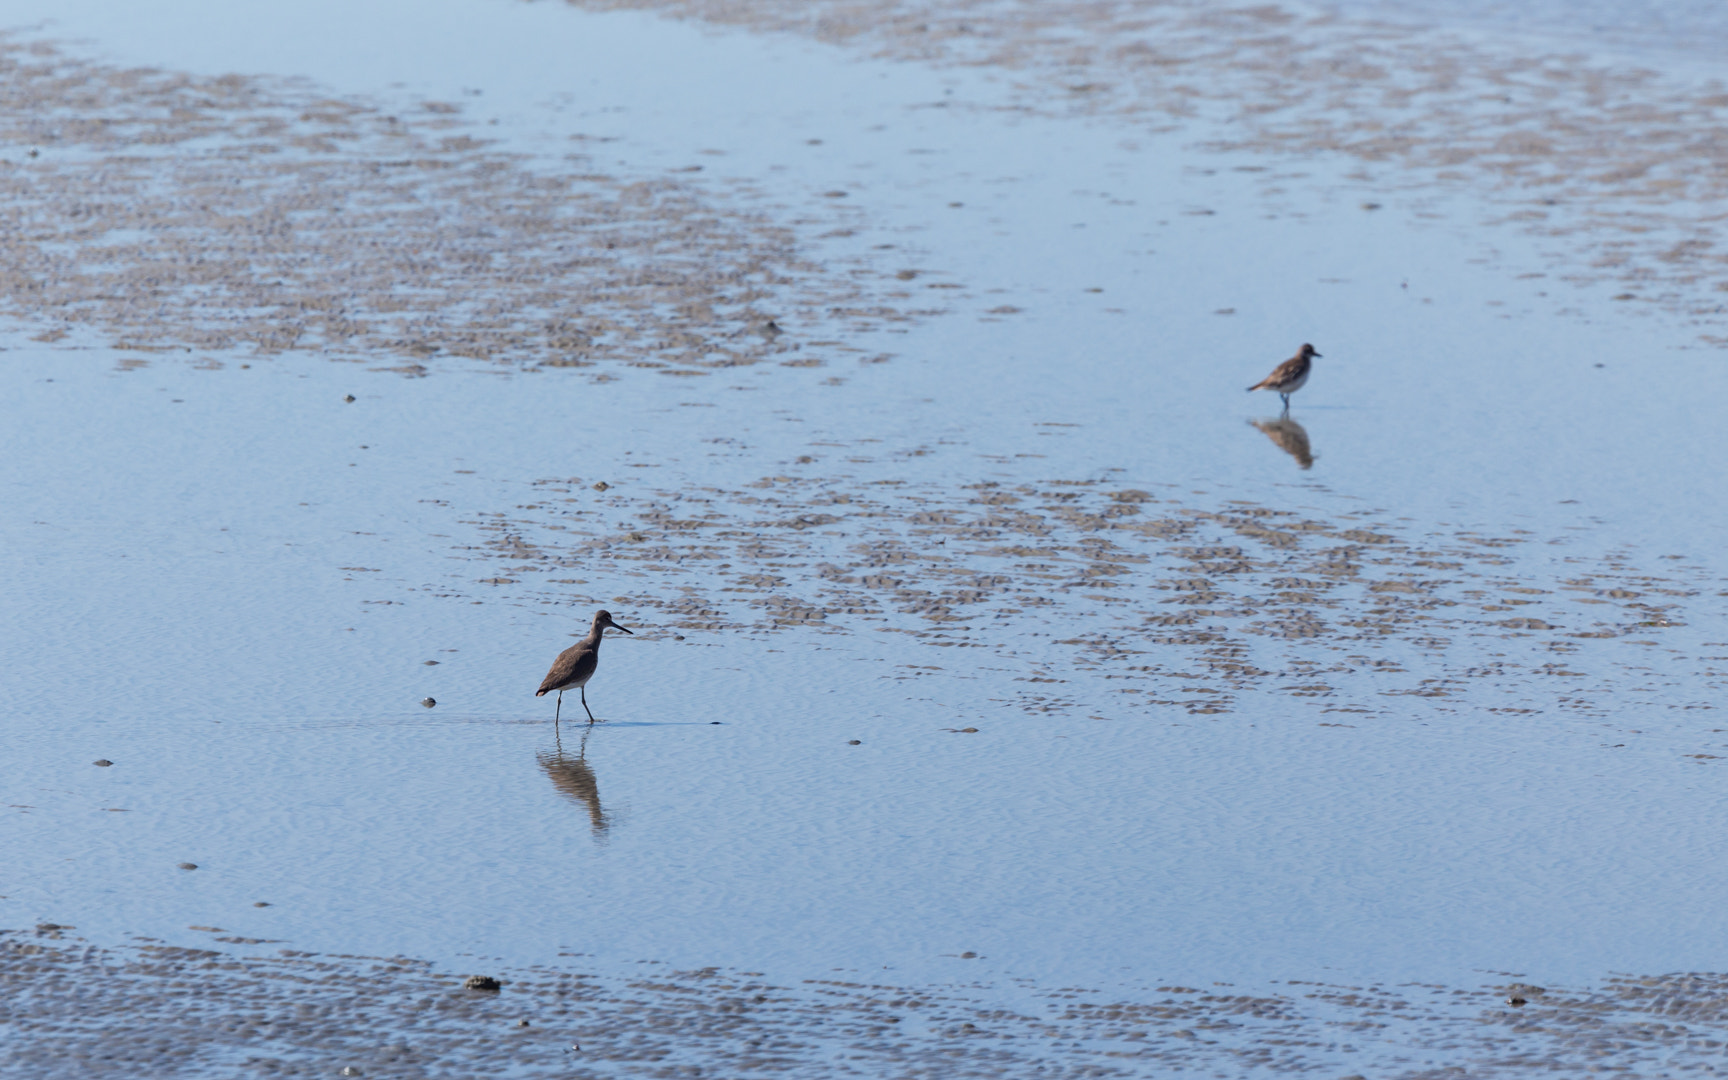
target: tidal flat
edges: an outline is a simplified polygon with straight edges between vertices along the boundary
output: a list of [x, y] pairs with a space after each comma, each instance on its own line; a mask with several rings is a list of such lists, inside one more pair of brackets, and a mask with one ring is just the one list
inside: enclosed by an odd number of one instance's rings
[[[7, 693], [0, 789], [10, 828], [0, 894], [0, 1072], [21, 1076], [798, 1076], [1531, 1075], [1597, 1067], [1658, 1076], [1723, 1068], [1722, 789], [1728, 748], [1723, 486], [1717, 456], [1728, 270], [1713, 214], [1728, 97], [1695, 51], [1652, 68], [1648, 49], [1301, 6], [700, 2], [345, 4], [263, 12], [216, 4], [16, 3], [0, 27], [0, 251]], [[601, 607], [623, 622], [586, 694], [601, 723], [554, 725], [538, 680]], [[1289, 411], [1247, 387], [1306, 340], [1323, 354]]]

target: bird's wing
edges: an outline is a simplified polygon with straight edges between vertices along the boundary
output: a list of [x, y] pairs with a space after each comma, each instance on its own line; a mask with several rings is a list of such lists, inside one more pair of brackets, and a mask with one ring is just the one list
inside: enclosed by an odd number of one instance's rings
[[556, 659], [535, 696], [540, 696], [592, 673], [596, 660], [596, 652], [583, 642], [564, 650]]
[[1279, 385], [1299, 375], [1305, 367], [1307, 362], [1300, 356], [1296, 356], [1282, 363], [1276, 368], [1263, 381], [1248, 389], [1255, 390]]

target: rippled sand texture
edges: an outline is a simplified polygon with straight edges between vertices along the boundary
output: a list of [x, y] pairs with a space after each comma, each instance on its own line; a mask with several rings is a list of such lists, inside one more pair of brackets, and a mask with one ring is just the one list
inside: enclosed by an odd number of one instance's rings
[[683, 376], [758, 362], [786, 350], [771, 320], [838, 319], [857, 328], [899, 316], [868, 298], [843, 274], [826, 272], [798, 255], [791, 228], [707, 204], [675, 180], [630, 181], [592, 172], [578, 142], [549, 169], [489, 149], [484, 130], [464, 123], [460, 104], [427, 100], [394, 115], [363, 101], [333, 99], [302, 83], [235, 76], [215, 78], [107, 67], [37, 44], [0, 41], [0, 299], [5, 314], [42, 326], [41, 341], [88, 331], [112, 347], [276, 351], [305, 348], [353, 360], [397, 359], [400, 371], [417, 375], [434, 355], [576, 368], [613, 360]]
[[[513, 1076], [698, 1076], [1113, 1077], [1197, 1070], [1249, 1076], [1328, 1071], [1382, 1076], [1527, 1075], [1533, 1070], [1712, 1071], [1728, 1031], [1728, 985], [1721, 976], [1688, 974], [1615, 978], [1590, 993], [1532, 986], [1505, 975], [1471, 990], [1426, 984], [1353, 986], [1291, 981], [1283, 991], [1245, 996], [1227, 985], [1158, 987], [1135, 999], [1073, 986], [1036, 993], [1032, 1008], [1000, 1009], [964, 984], [918, 989], [838, 979], [779, 985], [757, 973], [644, 965], [640, 978], [606, 977], [550, 968], [500, 973], [501, 991], [466, 990], [463, 977], [408, 959], [283, 953], [253, 956], [152, 944], [100, 949], [67, 938], [72, 928], [49, 925], [0, 937], [0, 1020], [30, 1033], [0, 1045], [0, 1070], [41, 1079], [184, 1075], [333, 1076], [346, 1067], [371, 1078], [463, 1077], [506, 1070]], [[83, 1007], [74, 1015], [57, 1003], [75, 998]]]
[[[1038, 111], [1103, 112], [1140, 119], [1162, 129], [1199, 115], [1228, 121], [1241, 136], [1210, 144], [1217, 149], [1347, 154], [1363, 163], [1355, 178], [1369, 187], [1408, 195], [1417, 216], [1434, 216], [1419, 196], [1460, 183], [1494, 196], [1501, 218], [1543, 237], [1553, 275], [1579, 283], [1616, 282], [1616, 299], [1689, 315], [1706, 343], [1728, 347], [1728, 260], [1721, 200], [1728, 197], [1728, 89], [1716, 81], [1689, 80], [1573, 55], [1536, 55], [1448, 32], [1298, 14], [1274, 4], [1227, 6], [1192, 0], [1012, 2], [985, 0], [568, 0], [588, 9], [648, 9], [760, 30], [789, 31], [858, 47], [875, 55], [937, 63], [999, 67], [1029, 81], [1019, 104]], [[1272, 182], [1263, 194], [1274, 200], [1283, 192]]]
[[[1091, 481], [936, 485], [783, 475], [763, 478], [744, 490], [598, 491], [574, 478], [539, 482], [534, 503], [465, 521], [485, 538], [469, 555], [506, 564], [468, 577], [462, 594], [487, 586], [526, 602], [624, 605], [663, 627], [683, 631], [892, 631], [937, 646], [990, 649], [1006, 661], [1019, 705], [1039, 711], [1077, 706], [1112, 713], [1178, 705], [1196, 714], [1228, 713], [1240, 692], [1258, 690], [1311, 700], [1325, 712], [1382, 713], [1410, 698], [1466, 697], [1495, 711], [1605, 713], [1618, 693], [1675, 685], [1650, 648], [1665, 631], [1687, 625], [1689, 606], [1719, 607], [1719, 583], [1681, 562], [1661, 573], [1642, 571], [1617, 554], [1592, 557], [1566, 554], [1567, 540], [1516, 530], [1493, 536], [1466, 530], [1421, 534], [1380, 514], [1341, 515], [1236, 502], [1195, 508], [1176, 491], [1153, 493]], [[624, 595], [583, 596], [572, 573], [596, 575]], [[1686, 676], [1720, 688], [1724, 679], [1684, 664]], [[1669, 689], [1663, 708], [1711, 708], [1710, 702], [1676, 700]]]

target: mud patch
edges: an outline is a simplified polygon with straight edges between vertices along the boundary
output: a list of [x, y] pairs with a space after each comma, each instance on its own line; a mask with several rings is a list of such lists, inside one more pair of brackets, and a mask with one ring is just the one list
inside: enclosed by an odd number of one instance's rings
[[[589, 10], [642, 9], [769, 32], [796, 33], [888, 58], [951, 66], [1007, 69], [1016, 79], [1015, 107], [1050, 114], [1110, 115], [1156, 131], [1185, 129], [1204, 119], [1229, 125], [1211, 149], [1285, 155], [1342, 154], [1361, 163], [1352, 177], [1374, 211], [1393, 193], [1419, 218], [1434, 218], [1445, 189], [1467, 181], [1499, 203], [1491, 223], [1523, 228], [1549, 241], [1556, 276], [1580, 284], [1617, 283], [1626, 290], [1614, 298], [1680, 314], [1709, 329], [1700, 340], [1727, 347], [1728, 248], [1718, 207], [1728, 192], [1728, 98], [1721, 86], [1571, 54], [1533, 54], [1465, 35], [1301, 12], [1275, 4], [1223, 5], [1194, 0], [1135, 3], [926, 0], [567, 0]], [[1261, 195], [1283, 213], [1304, 214], [1284, 196], [1296, 173], [1266, 176]]]
[[[30, 1036], [0, 1042], [0, 1069], [43, 1079], [155, 1075], [453, 1077], [503, 1072], [516, 1076], [782, 1076], [883, 1075], [1113, 1077], [1201, 1069], [1251, 1076], [1349, 1069], [1383, 1075], [1427, 1075], [1433, 1067], [1496, 1078], [1578, 1071], [1710, 1070], [1728, 1033], [1728, 976], [1701, 973], [1615, 978], [1583, 991], [1533, 985], [1507, 975], [1470, 989], [1418, 983], [1356, 986], [1296, 981], [1261, 988], [1164, 986], [1131, 993], [1017, 984], [1006, 994], [960, 970], [948, 986], [903, 986], [848, 977], [786, 980], [715, 968], [678, 971], [656, 962], [627, 977], [573, 962], [496, 973], [497, 993], [464, 992], [465, 973], [402, 957], [317, 955], [291, 950], [251, 954], [151, 942], [106, 948], [39, 931], [0, 931], [0, 1023]], [[957, 970], [978, 960], [966, 951], [954, 953]]]
[[[1554, 555], [1556, 542], [1519, 529], [1498, 536], [1465, 529], [1416, 532], [1401, 521], [1239, 501], [1200, 507], [1178, 489], [1139, 490], [1088, 480], [943, 485], [834, 476], [773, 475], [738, 489], [643, 490], [616, 486], [598, 494], [576, 477], [539, 481], [529, 503], [463, 520], [475, 537], [460, 550], [483, 567], [465, 574], [466, 582], [509, 584], [515, 603], [625, 606], [663, 634], [897, 634], [935, 648], [979, 650], [1009, 660], [1017, 703], [1034, 712], [1088, 705], [1114, 714], [1177, 707], [1201, 716], [1230, 712], [1243, 692], [1271, 693], [1330, 707], [1384, 711], [1397, 699], [1421, 698], [1442, 709], [1451, 697], [1533, 710], [1604, 711], [1611, 692], [1672, 686], [1639, 643], [1685, 625], [1710, 584], [1702, 572], [1644, 573], [1623, 552], [1599, 557]], [[463, 599], [473, 587], [435, 587], [439, 595]], [[1709, 708], [1689, 699], [1664, 701], [1667, 708]]]
[[339, 359], [380, 361], [404, 375], [425, 375], [442, 358], [573, 368], [621, 364], [693, 377], [798, 351], [791, 329], [819, 321], [858, 332], [907, 317], [869, 294], [864, 278], [816, 265], [791, 229], [751, 212], [716, 205], [686, 182], [609, 175], [579, 152], [554, 168], [499, 151], [453, 102], [423, 101], [390, 105], [328, 96], [306, 82], [117, 68], [85, 61], [47, 44], [0, 40], [0, 311], [41, 326], [38, 341], [87, 340], [138, 351], [321, 352]]

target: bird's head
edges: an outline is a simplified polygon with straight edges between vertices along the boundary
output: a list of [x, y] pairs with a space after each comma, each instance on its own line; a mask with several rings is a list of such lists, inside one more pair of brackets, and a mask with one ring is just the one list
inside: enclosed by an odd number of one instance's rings
[[1322, 354], [1318, 353], [1311, 344], [1304, 343], [1300, 349], [1300, 355], [1304, 358], [1322, 357]]
[[601, 629], [608, 627], [614, 628], [633, 636], [633, 632], [615, 622], [609, 611], [601, 610], [595, 615], [594, 626]]

